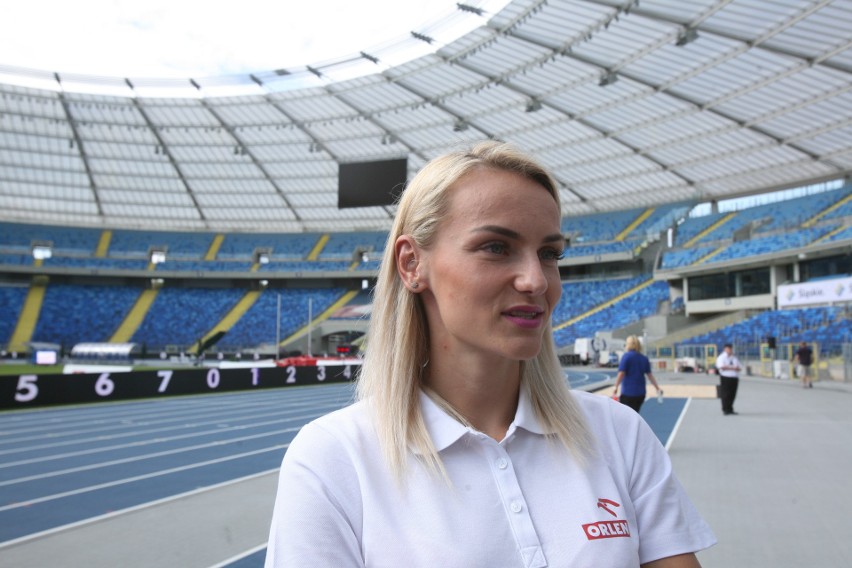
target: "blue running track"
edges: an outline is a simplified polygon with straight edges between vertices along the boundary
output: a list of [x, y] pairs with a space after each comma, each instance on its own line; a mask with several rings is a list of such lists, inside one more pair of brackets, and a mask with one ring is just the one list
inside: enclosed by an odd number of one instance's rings
[[[304, 387], [67, 407], [57, 407], [0, 413], [0, 547], [29, 536], [214, 485], [278, 469], [286, 448], [303, 424], [353, 401], [352, 384], [330, 384], [313, 387]], [[643, 406], [642, 415], [665, 445], [671, 439], [687, 399], [666, 399], [662, 405], [651, 399]], [[566, 375], [574, 388], [591, 388], [595, 384], [611, 384], [614, 372], [570, 372]], [[245, 557], [223, 561], [222, 567], [254, 568], [262, 566], [266, 549], [247, 551]]]

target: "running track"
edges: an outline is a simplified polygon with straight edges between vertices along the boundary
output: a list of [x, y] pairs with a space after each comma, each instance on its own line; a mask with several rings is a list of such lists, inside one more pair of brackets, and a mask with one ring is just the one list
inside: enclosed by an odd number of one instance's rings
[[[319, 386], [99, 404], [0, 413], [0, 557], [4, 546], [70, 525], [82, 523], [125, 509], [277, 469], [287, 446], [304, 423], [352, 402], [352, 384], [331, 384]], [[688, 400], [668, 399], [661, 405], [649, 400], [641, 412], [663, 443], [668, 446]], [[567, 377], [574, 388], [591, 389], [596, 385], [612, 384], [613, 371], [570, 372]], [[233, 568], [255, 568], [263, 565], [264, 547], [223, 561], [218, 566]]]

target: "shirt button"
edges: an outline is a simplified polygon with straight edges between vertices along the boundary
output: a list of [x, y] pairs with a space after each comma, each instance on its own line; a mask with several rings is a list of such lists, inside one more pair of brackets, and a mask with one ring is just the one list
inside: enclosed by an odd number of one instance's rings
[[501, 458], [497, 460], [496, 464], [499, 469], [506, 469], [508, 465], [508, 461], [505, 458]]
[[517, 501], [511, 503], [510, 508], [514, 513], [519, 513], [521, 512], [523, 507], [521, 503]]

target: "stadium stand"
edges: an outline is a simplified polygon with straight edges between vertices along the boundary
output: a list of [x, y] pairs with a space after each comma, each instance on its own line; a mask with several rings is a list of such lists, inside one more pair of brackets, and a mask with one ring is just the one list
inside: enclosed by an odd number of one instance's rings
[[369, 251], [369, 256], [379, 257], [383, 254], [388, 232], [348, 232], [346, 233], [335, 233], [329, 234], [329, 238], [319, 255], [319, 260], [351, 260], [354, 251], [359, 250]]
[[[581, 244], [573, 245], [565, 250], [565, 255], [571, 257], [599, 256], [599, 255], [623, 253], [628, 254], [632, 254], [633, 250], [631, 243], [625, 242], [606, 242], [608, 243]], [[634, 241], [633, 244], [634, 246], [639, 244]]]
[[34, 260], [31, 254], [0, 253], [0, 264], [5, 264], [15, 266], [31, 266]]
[[142, 257], [147, 258], [152, 247], [157, 248], [162, 247], [167, 253], [167, 257], [187, 259], [203, 259], [211, 244], [214, 236], [208, 233], [184, 233], [160, 231], [114, 230], [109, 245], [109, 256], [135, 258]]
[[774, 337], [779, 344], [794, 344], [800, 341], [817, 342], [827, 349], [839, 343], [852, 341], [851, 328], [852, 316], [846, 309], [834, 306], [822, 306], [796, 309], [768, 310], [731, 325], [706, 333], [689, 338], [681, 342], [684, 345], [699, 345], [714, 344], [720, 349], [727, 342], [753, 346], [765, 343], [768, 337]]
[[263, 292], [254, 304], [225, 335], [219, 344], [224, 348], [237, 349], [264, 344], [274, 344], [276, 336], [276, 315], [278, 311], [278, 299], [279, 293], [281, 298], [281, 311], [280, 336], [282, 340], [308, 324], [309, 299], [312, 316], [315, 318], [331, 306], [345, 291], [344, 289], [305, 289], [268, 290]]
[[217, 258], [222, 260], [231, 259], [253, 260], [253, 254], [259, 248], [267, 248], [271, 250], [270, 260], [282, 261], [297, 260], [306, 260], [321, 235], [317, 234], [231, 233], [225, 235], [218, 252]]
[[352, 261], [324, 261], [272, 261], [259, 267], [259, 271], [266, 272], [273, 272], [280, 271], [284, 272], [333, 271], [349, 271], [352, 265]]
[[[372, 277], [378, 269], [388, 233], [380, 231], [283, 234], [108, 230], [0, 222], [0, 264], [11, 269], [43, 269], [59, 277], [48, 288], [31, 340], [70, 344], [83, 341], [109, 341], [129, 312], [145, 282], [119, 282], [116, 286], [65, 284], [64, 274], [127, 274], [215, 280], [236, 275], [246, 278], [308, 278], [312, 273], [339, 278], [352, 274], [348, 287], [356, 286], [357, 273]], [[641, 269], [642, 251], [671, 229], [676, 229], [676, 248], [668, 249], [660, 242], [659, 267], [662, 271], [689, 266], [725, 266], [727, 262], [811, 247], [818, 243], [839, 243], [852, 238], [850, 185], [819, 194], [740, 210], [687, 219], [692, 203], [679, 203], [612, 213], [565, 217], [561, 226], [571, 241], [565, 260], [608, 257], [608, 262], [623, 262], [621, 277], [606, 271], [595, 277], [565, 278], [562, 301], [553, 313], [554, 335], [559, 349], [569, 349], [575, 339], [618, 330], [657, 313], [675, 295], [669, 311], [683, 314], [689, 311], [683, 297], [664, 282], [650, 282], [652, 268]], [[221, 346], [237, 350], [271, 342], [275, 332], [274, 317], [278, 288], [247, 294], [246, 281], [238, 287], [223, 281], [213, 287], [188, 284], [169, 285], [150, 295], [151, 307], [137, 315], [139, 321], [123, 329], [127, 339], [159, 349], [166, 345], [185, 350], [214, 329], [229, 307], [243, 299], [245, 312], [234, 313]], [[347, 288], [283, 289], [282, 338], [307, 326], [306, 297], [313, 298], [314, 317], [334, 303]], [[835, 322], [798, 328], [788, 325], [782, 337], [792, 340], [801, 337], [826, 339], [849, 330], [843, 318]], [[27, 288], [20, 283], [2, 288], [8, 313], [20, 314]], [[104, 316], [98, 315], [99, 327], [86, 326], [78, 308], [92, 303], [95, 296]], [[778, 314], [777, 319], [750, 321], [752, 340], [789, 316]], [[53, 256], [33, 261], [31, 250], [34, 242], [52, 242]], [[705, 334], [683, 341], [684, 345], [717, 343], [722, 335]], [[166, 262], [150, 265], [149, 253], [154, 247], [166, 250]], [[12, 317], [2, 330], [1, 342], [9, 343], [17, 317]], [[738, 327], [718, 333], [739, 335]], [[814, 273], [813, 279], [832, 276]], [[366, 259], [356, 253], [367, 251]]]
[[720, 262], [736, 258], [755, 256], [787, 249], [804, 247], [826, 234], [835, 227], [830, 226], [816, 228], [800, 229], [784, 233], [767, 235], [733, 243], [712, 258], [710, 262]]
[[845, 227], [840, 231], [833, 235], [828, 238], [829, 241], [839, 241], [843, 240], [852, 239], [852, 225], [850, 225]]
[[111, 337], [135, 302], [139, 295], [140, 289], [128, 286], [76, 284], [56, 284], [50, 283], [47, 288], [37, 323], [31, 341], [61, 344], [68, 350], [75, 344], [83, 342], [107, 342]]
[[229, 261], [184, 260], [174, 260], [168, 259], [167, 261], [156, 265], [156, 271], [169, 271], [192, 272], [204, 271], [225, 272], [247, 272], [253, 267], [251, 262], [233, 260]]
[[55, 256], [48, 259], [44, 259], [43, 266], [47, 267], [66, 268], [77, 268], [119, 270], [147, 270], [149, 262], [147, 259], [111, 258], [87, 257]]
[[585, 313], [615, 297], [625, 293], [634, 288], [644, 281], [643, 277], [602, 280], [575, 281], [563, 282], [563, 298], [571, 298], [570, 302], [560, 302], [553, 314], [554, 325], [559, 325]]
[[571, 243], [601, 242], [612, 241], [646, 210], [643, 209], [631, 209], [631, 210], [579, 216], [565, 217], [562, 222], [562, 232], [572, 235]]
[[611, 296], [608, 301], [600, 304], [601, 309], [595, 310], [574, 320], [555, 325], [554, 339], [558, 348], [563, 348], [573, 344], [576, 338], [593, 337], [599, 332], [605, 330], [610, 331], [618, 329], [657, 313], [661, 303], [669, 299], [670, 292], [668, 282], [650, 282], [645, 279], [630, 279], [629, 283], [635, 285], [625, 294]]
[[836, 190], [777, 202], [755, 208], [760, 210], [769, 221], [757, 228], [757, 232], [769, 232], [779, 229], [785, 229], [803, 226], [823, 211], [844, 199], [848, 194], [849, 189], [845, 187]]
[[5, 345], [9, 343], [18, 319], [17, 316], [22, 311], [28, 290], [28, 287], [20, 286], [0, 286], [0, 313], [4, 314], [4, 317], [0, 317], [0, 345]]
[[645, 238], [650, 235], [654, 235], [664, 231], [671, 227], [675, 226], [679, 220], [685, 219], [694, 203], [673, 203], [673, 204], [661, 205], [649, 210], [648, 216], [643, 220], [625, 236], [625, 240], [632, 240]]
[[711, 246], [698, 246], [696, 247], [667, 251], [663, 254], [661, 268], [675, 268], [681, 266], [687, 266], [695, 263], [716, 249]]
[[144, 345], [149, 350], [165, 350], [168, 345], [175, 345], [184, 348], [195, 343], [209, 332], [213, 324], [221, 320], [243, 295], [244, 291], [239, 289], [197, 288], [177, 288], [165, 287], [160, 290], [140, 326], [132, 336], [131, 340]]
[[717, 263], [809, 246], [824, 238], [831, 243], [850, 238], [848, 234], [851, 185], [846, 185], [841, 188], [812, 195], [746, 208], [736, 212], [720, 212], [687, 219], [677, 227], [676, 248], [663, 251], [660, 268], [669, 269], [692, 265], [700, 262]]
[[42, 242], [51, 243], [54, 253], [89, 254], [94, 254], [102, 231], [98, 229], [3, 222], [0, 226], [0, 250], [7, 252], [13, 252], [30, 253], [33, 242]]
[[731, 215], [728, 213], [719, 213], [717, 212], [698, 217], [691, 217], [686, 219], [682, 224], [678, 226], [675, 244], [682, 246], [690, 246], [696, 240], [715, 225], [719, 223]]

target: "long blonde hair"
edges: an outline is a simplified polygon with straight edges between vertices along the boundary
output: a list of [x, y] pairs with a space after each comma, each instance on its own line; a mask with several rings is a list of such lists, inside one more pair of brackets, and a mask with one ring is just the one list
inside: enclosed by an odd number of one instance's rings
[[[558, 187], [545, 169], [523, 153], [504, 143], [490, 141], [480, 143], [469, 149], [450, 153], [432, 160], [416, 175], [401, 196], [394, 224], [389, 234], [375, 289], [365, 357], [357, 384], [357, 397], [370, 405], [378, 435], [391, 470], [401, 478], [406, 468], [406, 457], [409, 443], [433, 470], [444, 473], [442, 462], [429, 436], [420, 412], [419, 394], [429, 351], [426, 314], [419, 296], [406, 289], [398, 272], [395, 257], [395, 243], [400, 235], [410, 235], [420, 248], [428, 248], [435, 238], [437, 228], [448, 212], [450, 188], [463, 176], [474, 169], [483, 167], [514, 172], [543, 186], [552, 195], [559, 209]], [[543, 334], [542, 348], [537, 357], [521, 362], [521, 388], [526, 389], [537, 417], [545, 428], [549, 431], [582, 462], [592, 447], [591, 436], [581, 412], [571, 394], [556, 354], [549, 322]]]

